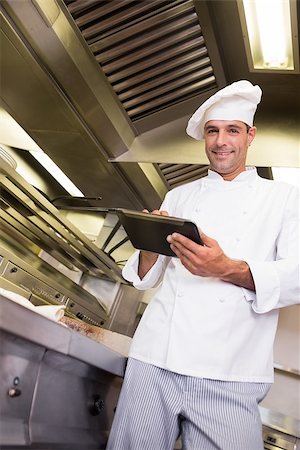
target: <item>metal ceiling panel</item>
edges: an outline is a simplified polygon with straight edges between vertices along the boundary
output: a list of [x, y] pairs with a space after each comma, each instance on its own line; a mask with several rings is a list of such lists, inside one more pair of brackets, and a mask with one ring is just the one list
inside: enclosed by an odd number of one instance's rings
[[[108, 158], [119, 154], [129, 146], [135, 136], [128, 118], [108, 84], [105, 76], [99, 71], [78, 31], [64, 4], [54, 27], [49, 27], [44, 20], [44, 16], [31, 2], [7, 1], [1, 3], [1, 96], [1, 105], [86, 196], [101, 196], [105, 207], [123, 207], [131, 209], [153, 209], [159, 205], [163, 196], [150, 181], [138, 164], [125, 165], [108, 163]], [[26, 166], [30, 164], [31, 155], [20, 151], [21, 157]], [[51, 187], [51, 198], [61, 194]], [[69, 24], [68, 19], [79, 34], [79, 39]], [[46, 186], [41, 182], [38, 186], [42, 191]], [[156, 179], [162, 184], [159, 174]]]
[[203, 177], [207, 175], [208, 171], [208, 165], [189, 164], [178, 164], [158, 163], [157, 168], [165, 182], [169, 190], [186, 183], [190, 182]]
[[64, 0], [68, 9], [94, 56], [130, 118], [133, 122], [191, 98], [217, 86], [215, 76], [193, 0], [163, 0], [121, 1], [117, 0], [103, 1]]

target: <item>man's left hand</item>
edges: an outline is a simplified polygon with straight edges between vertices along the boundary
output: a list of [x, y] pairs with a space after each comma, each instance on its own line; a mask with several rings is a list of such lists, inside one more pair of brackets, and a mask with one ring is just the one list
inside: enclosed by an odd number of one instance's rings
[[196, 243], [184, 236], [177, 233], [174, 233], [167, 238], [171, 248], [178, 257], [186, 269], [192, 274], [204, 277], [216, 277], [224, 281], [255, 291], [255, 286], [251, 271], [248, 265], [245, 261], [234, 260], [225, 255], [218, 242], [201, 232], [201, 236], [204, 246]]
[[196, 243], [181, 234], [174, 233], [167, 238], [168, 241], [172, 250], [178, 257], [186, 269], [195, 275], [198, 275], [204, 277], [215, 277], [222, 278], [225, 274], [226, 268], [231, 261], [224, 253], [217, 241], [207, 236], [201, 232], [201, 236], [204, 246]]

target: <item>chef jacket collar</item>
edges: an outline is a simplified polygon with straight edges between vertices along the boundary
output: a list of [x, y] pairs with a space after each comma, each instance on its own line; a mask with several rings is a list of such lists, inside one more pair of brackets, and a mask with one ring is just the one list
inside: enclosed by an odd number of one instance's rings
[[[242, 172], [231, 181], [230, 182], [230, 183], [235, 182], [251, 182], [255, 180], [257, 176], [257, 169], [254, 167], [246, 167], [246, 170]], [[227, 182], [227, 181], [223, 179], [223, 177], [216, 172], [212, 170], [208, 169], [208, 174], [206, 178], [206, 180], [212, 181]]]

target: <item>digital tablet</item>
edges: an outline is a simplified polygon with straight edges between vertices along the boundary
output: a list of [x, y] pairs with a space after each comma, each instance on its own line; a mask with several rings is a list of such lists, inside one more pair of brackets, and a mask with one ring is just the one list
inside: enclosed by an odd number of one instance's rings
[[171, 249], [169, 244], [166, 240], [167, 236], [175, 232], [179, 233], [187, 237], [197, 243], [203, 245], [196, 224], [188, 220], [174, 217], [164, 216], [134, 211], [125, 209], [117, 208], [116, 212], [122, 225], [126, 232], [133, 246], [137, 249], [149, 251], [169, 256], [176, 256], [174, 252]]

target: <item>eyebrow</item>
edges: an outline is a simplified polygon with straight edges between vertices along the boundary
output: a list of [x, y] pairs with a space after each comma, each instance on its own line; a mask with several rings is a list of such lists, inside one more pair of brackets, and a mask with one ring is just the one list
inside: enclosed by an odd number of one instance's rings
[[[230, 128], [232, 127], [240, 129], [244, 128], [243, 127], [236, 123], [229, 123], [226, 127], [226, 128]], [[207, 131], [207, 130], [219, 128], [217, 125], [208, 125], [206, 126], [205, 126], [204, 130]]]

